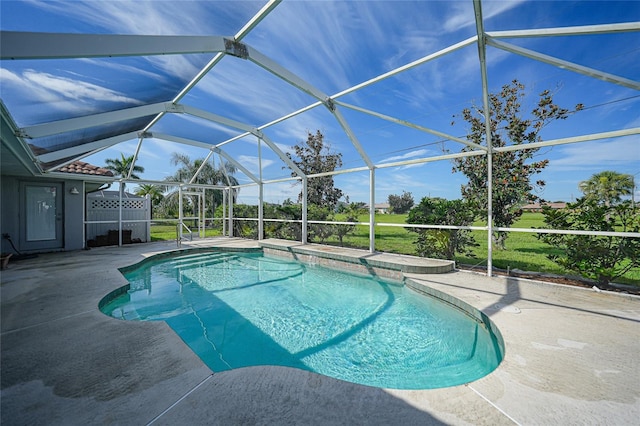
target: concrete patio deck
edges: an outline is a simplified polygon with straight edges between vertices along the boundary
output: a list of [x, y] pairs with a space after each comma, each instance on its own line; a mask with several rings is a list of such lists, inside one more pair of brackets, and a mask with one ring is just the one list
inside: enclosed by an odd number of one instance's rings
[[[353, 384], [304, 371], [280, 367], [254, 367], [216, 373], [205, 366], [164, 322], [127, 322], [109, 318], [97, 309], [102, 296], [127, 283], [116, 268], [135, 263], [154, 253], [175, 249], [175, 242], [98, 248], [86, 251], [44, 254], [32, 259], [9, 263], [9, 268], [1, 272], [1, 425], [55, 425], [120, 424], [143, 425], [252, 424], [347, 425], [365, 424], [432, 425], [442, 424], [465, 425], [635, 425], [640, 418], [640, 301], [638, 297], [501, 277], [490, 278], [465, 272], [410, 276], [414, 279], [461, 299], [487, 314], [500, 330], [506, 345], [505, 359], [493, 373], [470, 384], [442, 389], [418, 391], [387, 390]], [[190, 246], [257, 246], [255, 241], [222, 238], [183, 244], [183, 248]]]

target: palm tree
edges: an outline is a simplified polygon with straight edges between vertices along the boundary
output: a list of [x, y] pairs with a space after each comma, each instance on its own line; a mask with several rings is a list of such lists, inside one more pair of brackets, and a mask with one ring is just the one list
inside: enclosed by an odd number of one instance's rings
[[599, 202], [603, 202], [607, 206], [621, 201], [621, 197], [632, 194], [634, 187], [634, 181], [633, 176], [612, 171], [604, 171], [593, 175], [589, 179], [579, 183], [579, 189], [584, 193], [585, 197], [595, 199]]
[[145, 196], [149, 195], [151, 200], [151, 218], [153, 219], [153, 207], [159, 205], [164, 197], [164, 193], [160, 185], [147, 184], [139, 185], [134, 194], [141, 196]]
[[[229, 184], [232, 186], [239, 184], [237, 180], [233, 175], [237, 170], [231, 163], [224, 163], [223, 167], [217, 168], [209, 160], [204, 164], [205, 159], [201, 158], [193, 160], [187, 155], [173, 152], [171, 162], [171, 164], [180, 166], [174, 175], [166, 178], [167, 181], [176, 182], [190, 182], [196, 173], [200, 170], [193, 183], [215, 185], [225, 185]], [[211, 195], [211, 213], [214, 214], [216, 207], [222, 203], [222, 190], [208, 190]], [[171, 201], [177, 198], [177, 191], [174, 191], [166, 196], [167, 201]], [[235, 189], [233, 192], [234, 201], [237, 197], [239, 190]], [[195, 204], [194, 199], [190, 203]]]
[[[134, 156], [125, 157], [125, 155], [121, 152], [121, 158], [111, 159], [106, 159], [105, 162], [106, 164], [105, 168], [114, 172], [118, 176], [126, 179], [129, 174], [129, 172], [134, 161]], [[139, 179], [139, 176], [134, 173], [135, 172], [144, 173], [144, 167], [138, 165], [134, 165], [130, 178], [135, 179]], [[123, 188], [125, 187], [125, 183], [123, 181]]]

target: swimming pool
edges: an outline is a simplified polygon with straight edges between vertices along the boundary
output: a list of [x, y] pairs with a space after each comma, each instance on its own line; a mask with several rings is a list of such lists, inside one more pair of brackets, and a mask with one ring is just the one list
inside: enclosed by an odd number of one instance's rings
[[261, 253], [221, 252], [185, 253], [150, 260], [123, 272], [130, 285], [105, 297], [99, 306], [105, 314], [124, 320], [165, 321], [200, 358], [215, 372], [256, 365], [278, 365], [304, 369], [351, 382], [387, 388], [410, 389], [426, 389], [452, 386], [473, 381], [493, 371], [501, 361], [503, 352], [500, 340], [485, 324], [463, 311], [432, 297], [421, 295], [401, 283], [265, 256]]

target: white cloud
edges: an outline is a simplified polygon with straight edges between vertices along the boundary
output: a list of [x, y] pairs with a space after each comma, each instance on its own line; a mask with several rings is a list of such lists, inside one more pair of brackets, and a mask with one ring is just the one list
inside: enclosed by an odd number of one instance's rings
[[[457, 1], [448, 3], [452, 6], [452, 13], [447, 16], [444, 23], [443, 28], [446, 32], [454, 32], [460, 29], [475, 25], [475, 15], [472, 2], [468, 1]], [[525, 0], [512, 1], [486, 1], [482, 2], [482, 14], [484, 22], [520, 5]]]
[[140, 157], [145, 158], [162, 159], [169, 160], [174, 153], [189, 155], [192, 153], [185, 145], [160, 139], [150, 138], [143, 141]]
[[432, 151], [425, 149], [420, 149], [418, 150], [414, 150], [401, 155], [399, 155], [388, 157], [379, 162], [382, 163], [397, 162], [410, 159], [422, 158], [433, 155]]
[[[268, 184], [264, 186], [264, 198], [266, 202], [268, 202], [280, 204], [286, 200], [289, 199], [296, 202], [301, 189], [300, 185], [294, 185], [293, 182], [280, 182], [276, 183]], [[258, 186], [250, 186], [240, 189], [239, 202], [249, 204], [257, 204], [259, 195], [259, 190]]]
[[[260, 163], [260, 159], [256, 156], [241, 155], [237, 156], [237, 161], [241, 164], [256, 176], [259, 176], [260, 171], [259, 167]], [[262, 165], [263, 169], [268, 167], [273, 164], [275, 164], [273, 160], [262, 158]]]
[[[136, 66], [102, 60], [87, 58], [81, 58], [76, 60], [91, 66], [98, 67], [104, 69], [113, 69], [119, 76], [125, 73], [130, 74], [135, 74], [152, 79], [160, 83], [166, 83], [167, 81], [166, 76], [150, 71], [147, 69]], [[84, 76], [74, 72], [66, 71], [70, 74], [77, 75], [83, 78], [88, 78], [92, 76]]]
[[[256, 5], [249, 2], [217, 2], [212, 6], [208, 2], [188, 1], [148, 1], [130, 0], [108, 1], [74, 1], [72, 5], [65, 1], [52, 1], [44, 2], [32, 0], [31, 4], [48, 12], [75, 19], [81, 22], [89, 22], [98, 27], [114, 33], [131, 34], [167, 35], [174, 34], [220, 34], [235, 30], [259, 9]], [[229, 25], [235, 21], [237, 25]]]
[[11, 81], [11, 89], [17, 91], [23, 99], [27, 99], [40, 103], [45, 103], [59, 110], [71, 112], [87, 112], [96, 111], [95, 101], [120, 103], [132, 106], [142, 104], [137, 100], [132, 98], [123, 93], [95, 84], [84, 81], [57, 76], [49, 73], [27, 69], [18, 74], [6, 69], [0, 69], [0, 75], [5, 83]]
[[[213, 121], [208, 120], [195, 116], [187, 114], [180, 114], [180, 119], [185, 120], [196, 125], [200, 127], [217, 131], [232, 137], [245, 132], [241, 130], [235, 129], [218, 123]], [[210, 141], [203, 141], [204, 142], [212, 142]]]
[[255, 126], [295, 111], [315, 101], [315, 99], [249, 62], [232, 57], [228, 57], [223, 60], [199, 82], [193, 95], [197, 96], [202, 93], [201, 97], [218, 108], [232, 106], [239, 111], [235, 114], [245, 114], [250, 113], [254, 119], [262, 120], [258, 123], [250, 123]]
[[[257, 10], [256, 5], [249, 2], [216, 2], [212, 6], [209, 2], [191, 1], [152, 1], [121, 0], [117, 1], [75, 1], [71, 4], [67, 2], [48, 2], [32, 1], [33, 5], [54, 14], [83, 23], [90, 22], [96, 29], [96, 33], [105, 32], [119, 34], [162, 35], [218, 35], [233, 36], [241, 27]], [[144, 58], [153, 66], [165, 72], [189, 80], [202, 68], [195, 57], [188, 55], [167, 55], [165, 56], [151, 56]]]
[[[275, 9], [270, 15], [256, 30], [255, 34], [248, 38], [249, 42], [254, 44], [257, 49], [274, 58], [283, 65], [307, 80], [313, 77], [312, 84], [324, 87], [324, 91], [348, 87], [352, 84], [347, 76], [350, 60], [354, 57], [350, 41], [354, 36], [353, 28], [349, 25], [345, 26], [341, 16], [354, 16], [353, 8], [357, 8], [358, 4], [350, 4], [342, 2], [292, 2]], [[322, 34], [322, 37], [313, 37], [312, 34]], [[370, 24], [375, 26], [375, 19]]]
[[636, 119], [632, 119], [623, 127], [628, 128], [633, 128], [640, 127], [640, 115], [635, 118]]
[[26, 83], [46, 91], [50, 94], [57, 98], [90, 104], [97, 99], [102, 101], [124, 103], [136, 105], [141, 103], [135, 99], [128, 97], [124, 94], [101, 86], [86, 82], [59, 77], [51, 74], [28, 70], [23, 73], [22, 77], [26, 80]]
[[565, 171], [590, 169], [596, 166], [623, 164], [640, 164], [640, 139], [637, 135], [628, 137], [611, 140], [569, 145], [559, 148], [558, 159], [551, 160], [548, 168], [555, 170], [561, 169]]

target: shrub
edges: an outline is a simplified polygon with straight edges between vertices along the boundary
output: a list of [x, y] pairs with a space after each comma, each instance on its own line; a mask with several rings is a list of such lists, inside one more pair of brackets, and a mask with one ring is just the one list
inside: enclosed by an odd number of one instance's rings
[[[478, 246], [473, 237], [470, 230], [458, 229], [427, 229], [411, 228], [411, 231], [418, 233], [418, 238], [416, 242], [416, 252], [419, 256], [441, 258], [453, 260], [456, 253], [462, 253], [468, 256], [474, 256], [470, 248]], [[444, 225], [469, 226], [473, 223], [475, 212], [465, 200], [449, 200], [438, 198], [432, 198], [424, 197], [420, 203], [409, 212], [406, 223], [417, 224]]]
[[[631, 269], [640, 266], [640, 238], [590, 235], [542, 234], [538, 238], [551, 245], [561, 249], [563, 254], [550, 254], [548, 258], [569, 270], [577, 272], [585, 277], [597, 280], [600, 284], [606, 284], [621, 276]], [[569, 230], [640, 232], [640, 210], [627, 201], [614, 205], [605, 205], [592, 198], [584, 197], [569, 205], [564, 209], [555, 210], [548, 207], [543, 207], [543, 212], [546, 228]]]

